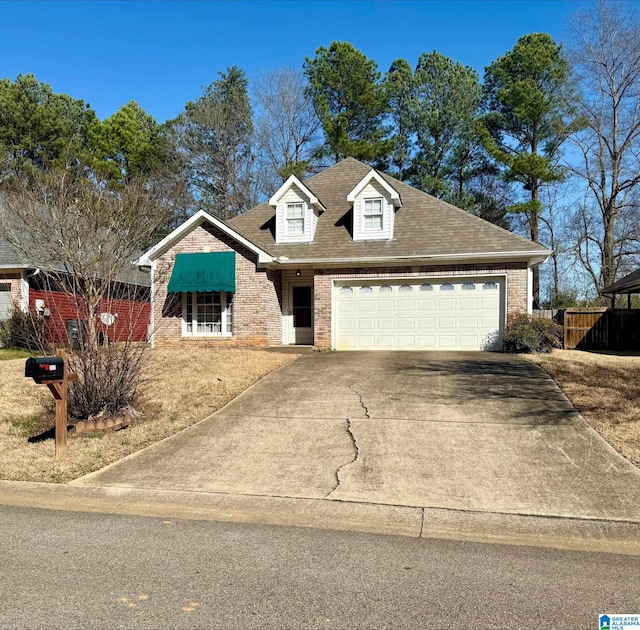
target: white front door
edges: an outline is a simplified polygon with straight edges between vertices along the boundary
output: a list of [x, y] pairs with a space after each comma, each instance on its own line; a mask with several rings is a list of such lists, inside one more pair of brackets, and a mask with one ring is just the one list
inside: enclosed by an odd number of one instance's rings
[[303, 345], [313, 345], [313, 290], [311, 286], [293, 285], [290, 288], [291, 319], [292, 327], [290, 337], [290, 344]]
[[334, 288], [334, 331], [335, 347], [340, 350], [396, 350], [401, 349], [468, 350], [500, 350], [504, 320], [504, 278], [492, 277], [471, 277], [446, 279], [381, 279], [340, 281]]

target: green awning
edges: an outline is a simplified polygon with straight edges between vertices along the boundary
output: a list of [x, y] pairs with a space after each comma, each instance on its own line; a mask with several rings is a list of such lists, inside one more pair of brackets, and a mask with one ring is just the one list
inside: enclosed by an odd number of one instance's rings
[[171, 277], [167, 289], [168, 293], [216, 291], [225, 291], [234, 294], [236, 290], [235, 275], [235, 251], [228, 252], [200, 253], [185, 253], [177, 254]]

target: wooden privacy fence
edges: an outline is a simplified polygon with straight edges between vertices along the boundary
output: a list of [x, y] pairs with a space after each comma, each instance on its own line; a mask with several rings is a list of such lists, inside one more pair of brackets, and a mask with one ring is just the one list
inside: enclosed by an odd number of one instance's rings
[[582, 308], [580, 309], [566, 309], [564, 313], [564, 348], [569, 349], [634, 350], [640, 349], [640, 309], [631, 309]]

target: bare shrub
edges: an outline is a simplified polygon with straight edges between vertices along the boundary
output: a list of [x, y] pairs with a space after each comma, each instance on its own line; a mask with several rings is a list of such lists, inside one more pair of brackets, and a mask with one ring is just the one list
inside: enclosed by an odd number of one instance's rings
[[[64, 300], [64, 314], [51, 312], [49, 316], [43, 315], [46, 335], [55, 345], [72, 345], [71, 367], [81, 378], [70, 386], [69, 415], [73, 418], [120, 412], [132, 403], [139, 385], [146, 346], [138, 340], [145, 337], [148, 314], [149, 288], [132, 262], [140, 251], [154, 240], [158, 230], [171, 218], [171, 191], [147, 180], [133, 180], [115, 190], [74, 164], [65, 169], [52, 169], [46, 172], [34, 172], [28, 180], [15, 180], [2, 191], [0, 210], [0, 235], [11, 244], [21, 257], [41, 271], [37, 275], [38, 289], [45, 298]], [[76, 323], [75, 334], [69, 335], [68, 321]]]

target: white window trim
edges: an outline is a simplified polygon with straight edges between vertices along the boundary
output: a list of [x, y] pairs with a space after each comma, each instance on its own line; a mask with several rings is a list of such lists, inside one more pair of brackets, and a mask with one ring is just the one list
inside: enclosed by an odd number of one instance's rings
[[[285, 234], [288, 236], [305, 236], [307, 227], [305, 218], [306, 212], [306, 204], [301, 201], [299, 202], [289, 202], [285, 204]], [[289, 217], [289, 210], [291, 206], [300, 206], [302, 210], [302, 217]], [[302, 221], [302, 231], [291, 231], [289, 221], [294, 221]]]
[[235, 327], [235, 322], [232, 321], [232, 332], [226, 332], [227, 328], [227, 292], [221, 291], [221, 332], [197, 332], [197, 321], [195, 317], [197, 309], [194, 301], [196, 292], [191, 292], [192, 300], [192, 315], [195, 319], [192, 319], [192, 330], [190, 333], [187, 328], [187, 299], [188, 293], [182, 293], [182, 337], [216, 337], [218, 338], [225, 337], [229, 338], [233, 336], [233, 327]]
[[[384, 232], [385, 214], [385, 199], [381, 196], [377, 196], [373, 197], [362, 197], [362, 209], [361, 224], [362, 232], [371, 234]], [[374, 201], [376, 200], [380, 200], [380, 213], [372, 214], [367, 213], [366, 208], [368, 201]], [[366, 217], [376, 217], [380, 215], [381, 221], [381, 227], [367, 228], [366, 225]]]

